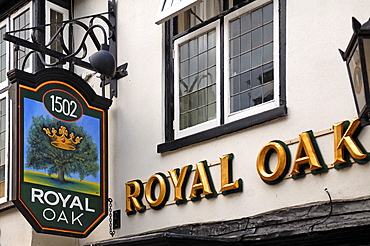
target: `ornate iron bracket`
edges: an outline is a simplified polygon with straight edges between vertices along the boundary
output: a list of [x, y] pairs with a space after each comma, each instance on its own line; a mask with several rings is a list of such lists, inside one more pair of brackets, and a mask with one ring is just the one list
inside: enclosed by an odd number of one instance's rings
[[[3, 39], [8, 41], [14, 43], [16, 47], [23, 46], [32, 50], [26, 55], [22, 65], [22, 69], [23, 71], [27, 60], [33, 53], [37, 54], [39, 59], [44, 66], [55, 66], [55, 65], [68, 63], [82, 67], [86, 69], [98, 72], [90, 63], [83, 60], [87, 55], [87, 47], [85, 42], [88, 37], [91, 39], [96, 49], [100, 50], [105, 44], [116, 59], [117, 55], [116, 38], [116, 27], [115, 4], [115, 0], [108, 0], [108, 12], [82, 17], [65, 21], [58, 22], [7, 32], [4, 35]], [[105, 86], [109, 84], [110, 86], [110, 98], [117, 97], [117, 80], [128, 75], [127, 68], [128, 62], [117, 67], [115, 75], [109, 78], [103, 75], [100, 76], [101, 80], [102, 93], [105, 98]], [[74, 26], [78, 26], [85, 30], [85, 33], [79, 45], [74, 50], [70, 45], [66, 45], [64, 31], [69, 29]], [[45, 32], [45, 27], [52, 25], [61, 25], [48, 43], [39, 42], [37, 37], [41, 33]], [[31, 38], [32, 42], [18, 37], [13, 34], [25, 31], [31, 31]], [[63, 53], [50, 48], [52, 43], [57, 40], [59, 40]], [[100, 29], [103, 34], [104, 42], [100, 43], [98, 38], [95, 33], [95, 29]], [[57, 59], [57, 61], [49, 64], [46, 63], [45, 59], [45, 55], [53, 57]], [[94, 22], [98, 19], [103, 22], [109, 29], [109, 34], [107, 35], [103, 26]], [[88, 25], [81, 21], [83, 19], [89, 19]], [[103, 15], [108, 15], [108, 18], [107, 18]]]

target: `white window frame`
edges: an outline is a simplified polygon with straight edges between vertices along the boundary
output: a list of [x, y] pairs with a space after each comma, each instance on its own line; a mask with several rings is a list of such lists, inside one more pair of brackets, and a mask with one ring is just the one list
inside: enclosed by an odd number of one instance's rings
[[[63, 21], [64, 21], [68, 20], [69, 10], [60, 6], [50, 2], [51, 1], [46, 1], [45, 18], [45, 23], [47, 24], [51, 23], [50, 16], [51, 9], [62, 14], [63, 16]], [[46, 26], [45, 31], [45, 43], [47, 44], [50, 40], [50, 31], [51, 27], [50, 26]], [[64, 32], [64, 40], [68, 40], [68, 32]], [[50, 63], [50, 56], [47, 55], [45, 61], [46, 59], [46, 63]], [[65, 67], [67, 67], [67, 65], [62, 66]]]
[[6, 118], [7, 118], [6, 122], [5, 147], [5, 180], [4, 193], [4, 197], [0, 197], [0, 204], [8, 201], [12, 198], [10, 197], [11, 193], [10, 191], [11, 189], [11, 179], [12, 175], [10, 175], [11, 169], [11, 164], [10, 166], [11, 160], [10, 161], [11, 152], [10, 154], [11, 148], [9, 148], [10, 140], [10, 128], [9, 128], [12, 123], [11, 120], [9, 106], [9, 102], [8, 91], [7, 91], [0, 94], [0, 100], [5, 100], [6, 106]]
[[[261, 113], [279, 107], [280, 92], [279, 69], [279, 22], [278, 1], [264, 0], [257, 0], [238, 10], [231, 13], [224, 18], [225, 27], [224, 32], [224, 80], [225, 84], [224, 89], [224, 109], [225, 115], [224, 114], [225, 124], [241, 119]], [[243, 15], [271, 2], [273, 3], [273, 51], [274, 85], [274, 99], [268, 102], [263, 103], [243, 110], [231, 113], [230, 110], [230, 80], [229, 76], [230, 72], [229, 61], [229, 53], [230, 49], [228, 40], [229, 40], [230, 31], [228, 23], [239, 16]]]
[[[6, 44], [6, 72], [10, 70], [10, 65], [9, 61], [10, 53], [10, 48], [8, 44]], [[6, 32], [10, 31], [9, 30], [9, 20], [7, 17], [5, 21], [0, 22], [0, 28], [6, 27]], [[8, 79], [3, 80], [5, 81], [0, 81], [0, 90], [3, 89], [8, 86]]]
[[[10, 29], [8, 30], [13, 31], [14, 31], [14, 19], [21, 15], [22, 14], [27, 10], [29, 10], [30, 16], [30, 27], [32, 27], [34, 26], [33, 13], [34, 10], [33, 9], [32, 2], [30, 2], [18, 10], [13, 14], [10, 17]], [[28, 72], [32, 72], [33, 68], [33, 61], [32, 56], [28, 58], [29, 60], [29, 67], [26, 67], [24, 71]], [[11, 63], [10, 67], [13, 68], [14, 68], [14, 64], [15, 58], [14, 52], [11, 52], [10, 59]], [[11, 49], [9, 50], [13, 51], [14, 49], [14, 45], [15, 44], [11, 43]]]
[[[174, 42], [174, 127], [175, 139], [176, 139], [190, 135], [212, 128], [220, 125], [220, 117], [221, 113], [220, 106], [220, 21], [216, 21], [189, 34], [179, 38]], [[212, 29], [216, 29], [216, 118], [196, 125], [180, 130], [180, 120], [179, 83], [179, 66], [179, 46], [183, 43], [189, 40], [207, 32]]]

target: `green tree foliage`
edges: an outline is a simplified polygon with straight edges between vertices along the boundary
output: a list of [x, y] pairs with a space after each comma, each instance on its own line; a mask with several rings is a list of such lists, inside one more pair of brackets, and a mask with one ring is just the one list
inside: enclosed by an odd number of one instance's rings
[[[32, 124], [28, 133], [27, 144], [27, 152], [26, 167], [36, 169], [47, 170], [48, 174], [57, 174], [59, 182], [65, 182], [65, 176], [70, 177], [72, 173], [78, 173], [81, 180], [90, 175], [96, 176], [99, 170], [99, 166], [97, 162], [98, 158], [98, 153], [97, 148], [90, 135], [80, 126], [73, 122], [73, 123], [62, 122], [48, 116], [45, 119], [42, 115], [37, 117], [32, 117]], [[76, 145], [76, 150], [65, 150], [55, 147], [50, 144], [50, 138], [43, 130], [43, 128], [49, 128], [50, 132], [53, 127], [58, 130], [61, 126], [65, 126], [67, 129], [69, 134], [73, 132], [75, 137], [83, 137], [79, 144]]]

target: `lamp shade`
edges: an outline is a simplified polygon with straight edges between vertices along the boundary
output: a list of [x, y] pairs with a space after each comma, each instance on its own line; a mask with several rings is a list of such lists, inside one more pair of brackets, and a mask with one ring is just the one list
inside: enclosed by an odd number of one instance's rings
[[116, 72], [116, 62], [115, 58], [112, 53], [111, 54], [108, 50], [102, 49], [92, 54], [89, 58], [90, 63], [95, 70], [103, 75], [108, 76], [106, 77], [112, 78], [115, 76]]

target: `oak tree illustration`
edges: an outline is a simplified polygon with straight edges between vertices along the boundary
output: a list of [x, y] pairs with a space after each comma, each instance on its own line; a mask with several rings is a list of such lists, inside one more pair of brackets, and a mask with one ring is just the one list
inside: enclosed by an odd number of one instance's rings
[[[90, 175], [96, 177], [99, 170], [99, 166], [97, 162], [98, 158], [98, 151], [96, 146], [92, 139], [91, 135], [86, 132], [82, 127], [73, 122], [72, 123], [62, 122], [48, 116], [47, 117], [40, 116], [36, 117], [32, 117], [32, 123], [28, 133], [27, 144], [27, 154], [26, 167], [36, 169], [46, 170], [49, 175], [54, 174], [58, 174], [58, 181], [62, 183], [67, 183], [64, 176], [71, 177], [71, 174], [78, 174], [80, 179], [81, 180]], [[74, 140], [77, 136], [84, 138], [75, 146], [75, 150], [67, 150], [55, 147], [50, 143], [51, 139], [43, 129], [48, 129], [52, 132], [52, 127], [58, 131], [56, 134], [59, 135], [59, 128], [64, 127], [68, 132], [68, 137], [72, 132], [74, 135]]]

